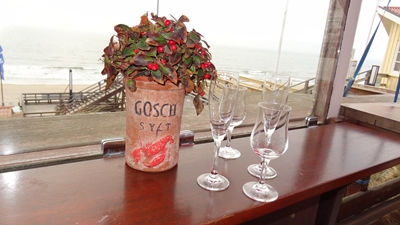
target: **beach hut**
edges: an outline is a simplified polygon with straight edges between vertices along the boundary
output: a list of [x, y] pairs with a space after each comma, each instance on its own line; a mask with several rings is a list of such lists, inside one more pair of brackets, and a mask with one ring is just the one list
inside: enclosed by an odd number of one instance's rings
[[382, 76], [381, 85], [391, 90], [395, 91], [398, 82], [400, 70], [400, 6], [391, 6], [389, 7], [378, 7], [377, 12], [381, 19], [384, 27], [388, 35], [388, 41], [387, 46], [382, 65], [380, 69], [380, 75]]

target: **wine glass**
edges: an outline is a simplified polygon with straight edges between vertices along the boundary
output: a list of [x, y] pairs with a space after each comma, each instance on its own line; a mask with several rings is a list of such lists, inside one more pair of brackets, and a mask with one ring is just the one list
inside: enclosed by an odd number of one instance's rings
[[227, 178], [219, 174], [218, 173], [218, 153], [222, 142], [226, 135], [226, 133], [232, 119], [233, 114], [236, 105], [239, 82], [239, 74], [234, 72], [224, 72], [219, 74], [218, 81], [215, 76], [210, 80], [210, 84], [208, 98], [209, 113], [212, 136], [214, 141], [214, 157], [211, 172], [200, 175], [197, 179], [198, 184], [203, 188], [212, 191], [221, 191], [229, 187], [229, 182]]
[[[287, 102], [290, 90], [291, 82], [291, 77], [287, 75], [278, 74], [274, 73], [267, 73], [264, 81], [263, 88], [262, 101], [271, 104], [275, 104], [276, 106], [283, 107]], [[248, 167], [248, 172], [254, 176], [259, 177], [261, 172], [262, 166], [262, 161], [258, 164], [253, 164]], [[265, 175], [266, 179], [272, 179], [276, 177], [278, 173], [271, 167], [269, 165], [265, 171]]]
[[244, 120], [246, 116], [246, 99], [247, 87], [239, 87], [238, 92], [237, 102], [236, 105], [233, 115], [232, 120], [228, 128], [228, 131], [226, 136], [227, 138], [226, 146], [220, 148], [219, 155], [219, 157], [227, 159], [235, 159], [240, 157], [241, 153], [240, 151], [236, 149], [231, 146], [231, 140], [233, 129], [237, 126], [241, 124]]
[[[250, 137], [250, 142], [252, 150], [262, 159], [262, 175], [258, 181], [248, 182], [243, 185], [242, 189], [245, 195], [254, 200], [261, 202], [270, 202], [276, 200], [278, 197], [278, 193], [276, 189], [270, 185], [266, 184], [265, 173], [263, 173], [266, 169], [270, 161], [279, 157], [287, 151], [288, 147], [288, 128], [289, 116], [292, 108], [290, 106], [286, 105], [281, 108], [273, 108], [263, 101], [258, 104], [259, 108], [258, 116]], [[271, 129], [275, 130], [271, 134]]]
[[267, 73], [264, 81], [263, 84], [262, 93], [263, 91], [262, 97], [262, 101], [267, 102], [275, 102], [282, 105], [282, 106], [286, 104], [287, 102], [290, 90], [291, 82], [291, 77], [287, 75], [278, 74], [274, 73]]

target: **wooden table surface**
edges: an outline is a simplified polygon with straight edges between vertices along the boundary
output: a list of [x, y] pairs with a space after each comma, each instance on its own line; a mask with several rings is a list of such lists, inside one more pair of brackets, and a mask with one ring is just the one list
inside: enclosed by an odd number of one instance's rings
[[237, 224], [262, 216], [343, 186], [372, 173], [400, 164], [400, 139], [396, 136], [382, 133], [348, 123], [340, 123], [310, 128], [289, 131], [289, 150], [281, 157], [271, 161], [271, 166], [277, 170], [279, 176], [267, 182], [278, 190], [280, 196], [275, 202], [269, 203], [255, 202], [244, 195], [241, 188], [245, 182], [258, 180], [247, 172], [247, 165], [261, 161], [251, 150], [248, 137], [232, 140], [232, 145], [240, 149], [243, 155], [237, 160], [227, 160], [219, 159], [219, 172], [230, 180], [229, 189], [219, 192], [210, 192], [199, 187], [196, 180], [199, 175], [211, 170], [213, 151], [213, 143], [202, 144], [181, 148], [178, 166], [168, 171], [160, 173], [149, 173], [137, 171], [126, 166], [123, 157], [106, 159], [98, 159], [38, 168], [0, 173], [0, 224], [165, 224], [169, 223], [180, 224], [200, 224], [204, 223]]

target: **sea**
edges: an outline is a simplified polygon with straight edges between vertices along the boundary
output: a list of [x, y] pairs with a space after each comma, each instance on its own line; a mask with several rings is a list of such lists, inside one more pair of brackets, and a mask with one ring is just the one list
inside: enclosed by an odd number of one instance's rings
[[[0, 30], [0, 44], [3, 48], [4, 64], [4, 73], [5, 79], [2, 83], [11, 84], [69, 84], [70, 70], [72, 74], [72, 84], [92, 85], [106, 78], [101, 73], [103, 66], [101, 59], [104, 49], [108, 44], [112, 34], [64, 30], [55, 30], [43, 28], [36, 28], [8, 27]], [[283, 51], [278, 55], [278, 50], [248, 47], [244, 44], [240, 46], [228, 46], [209, 43], [211, 47], [212, 61], [218, 70], [231, 70], [239, 72], [241, 76], [259, 79], [263, 79], [266, 73], [275, 71], [279, 57], [278, 72], [282, 74], [291, 75], [293, 82], [297, 83], [316, 76], [319, 59], [319, 49], [305, 53], [297, 52]]]

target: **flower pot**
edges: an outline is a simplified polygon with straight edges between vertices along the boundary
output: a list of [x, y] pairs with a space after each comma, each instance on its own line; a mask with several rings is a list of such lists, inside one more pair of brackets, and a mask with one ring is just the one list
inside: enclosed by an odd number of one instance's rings
[[168, 81], [165, 85], [160, 85], [154, 82], [136, 80], [137, 91], [133, 92], [126, 88], [126, 149], [125, 154], [126, 164], [135, 169], [148, 172], [160, 172], [170, 169], [176, 165], [178, 161], [179, 151], [179, 143], [181, 123], [185, 93], [183, 85], [178, 86]]

